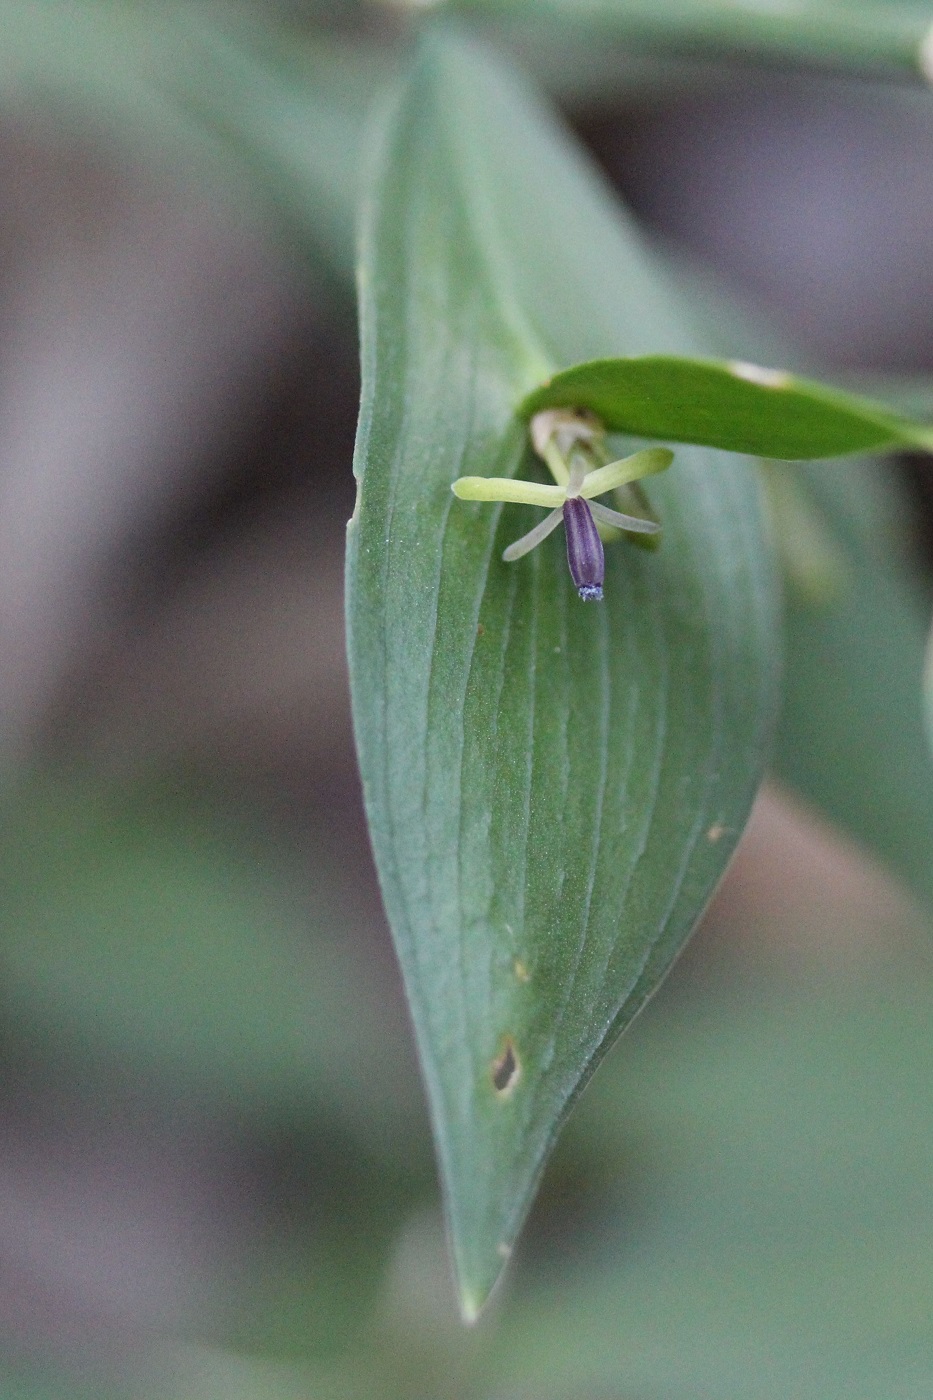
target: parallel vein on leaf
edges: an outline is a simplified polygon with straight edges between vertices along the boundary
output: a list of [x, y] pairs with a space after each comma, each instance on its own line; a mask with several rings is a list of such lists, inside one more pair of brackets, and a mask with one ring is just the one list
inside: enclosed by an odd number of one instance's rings
[[[716, 720], [719, 707], [719, 686], [715, 678], [722, 673], [717, 665], [715, 653], [720, 650], [717, 640], [717, 629], [710, 610], [706, 576], [699, 568], [694, 571], [701, 579], [700, 596], [703, 600], [705, 625], [702, 635], [709, 640], [710, 652], [708, 656], [712, 707], [709, 728], [695, 730], [702, 740], [702, 781], [703, 801], [695, 803], [696, 811], [670, 886], [670, 891], [655, 938], [646, 949], [641, 971], [647, 966], [657, 947], [667, 932], [680, 898], [687, 872], [691, 868], [698, 844], [707, 827], [710, 808], [709, 796], [718, 762], [720, 739], [720, 727]], [[685, 556], [689, 559], [697, 559], [696, 533], [689, 531], [684, 546]], [[694, 511], [699, 514], [702, 504], [710, 500], [709, 487], [704, 483], [694, 498]]]
[[[600, 632], [600, 643], [594, 648], [598, 667], [598, 685], [601, 699], [600, 710], [600, 732], [595, 738], [599, 756], [599, 769], [591, 827], [588, 868], [573, 958], [565, 978], [565, 990], [554, 1017], [547, 1048], [542, 1058], [548, 1069], [555, 1059], [559, 1039], [569, 1007], [575, 1004], [580, 970], [587, 950], [593, 893], [602, 837], [608, 758], [608, 718], [610, 703], [608, 672], [608, 615], [604, 609], [594, 621]], [[562, 646], [568, 648], [565, 605], [563, 612], [564, 627], [562, 635]], [[565, 708], [569, 714], [569, 703]]]
[[[648, 619], [647, 631], [651, 641], [652, 666], [649, 657], [636, 651], [634, 665], [640, 674], [654, 677], [649, 699], [647, 689], [639, 686], [638, 709], [645, 708], [653, 725], [651, 748], [638, 751], [641, 764], [650, 757], [650, 769], [641, 811], [632, 813], [630, 857], [623, 879], [618, 902], [623, 926], [620, 937], [608, 943], [595, 983], [600, 988], [610, 984], [610, 970], [620, 951], [620, 945], [638, 910], [633, 908], [633, 889], [642, 863], [647, 853], [657, 811], [665, 763], [670, 676], [669, 655], [664, 639], [663, 610], [660, 604], [661, 586], [654, 570], [646, 567], [642, 572], [642, 584], [645, 594], [641, 615]], [[603, 1040], [612, 1022], [626, 1007], [636, 978], [630, 976], [627, 983], [621, 985], [607, 1023], [595, 1029], [593, 1039], [596, 1046]], [[623, 788], [627, 810], [631, 808], [633, 795], [630, 789], [639, 731], [638, 714], [636, 710], [628, 749], [626, 779]], [[622, 687], [626, 681], [620, 673], [618, 684]]]
[[[430, 588], [431, 608], [425, 629], [432, 639], [429, 652], [427, 686], [427, 720], [424, 729], [423, 768], [421, 808], [424, 829], [432, 840], [434, 828], [428, 787], [434, 783], [430, 745], [431, 736], [439, 725], [446, 730], [445, 697], [438, 694], [437, 669], [439, 662], [439, 647], [447, 641], [439, 633], [439, 606], [445, 566], [445, 540], [453, 502], [447, 493], [441, 506], [437, 546], [433, 552], [435, 567]], [[466, 412], [463, 432], [456, 435], [457, 447], [455, 460], [451, 465], [451, 476], [461, 471], [467, 443], [471, 440], [473, 393], [476, 354], [474, 337], [466, 333], [463, 338], [470, 357], [466, 378], [469, 386], [464, 398]], [[459, 973], [461, 1025], [469, 1040], [472, 1036], [468, 1000], [463, 993], [466, 982], [466, 961], [462, 919], [458, 929]], [[438, 917], [436, 895], [438, 880], [430, 881], [430, 903], [435, 930], [442, 930], [446, 921]], [[463, 735], [462, 706], [459, 733], [460, 763], [455, 797], [459, 806], [461, 788]], [[456, 373], [460, 365], [446, 361], [440, 366], [442, 382], [448, 372]], [[437, 869], [437, 858], [433, 858], [432, 867]], [[449, 772], [443, 776], [450, 781]]]

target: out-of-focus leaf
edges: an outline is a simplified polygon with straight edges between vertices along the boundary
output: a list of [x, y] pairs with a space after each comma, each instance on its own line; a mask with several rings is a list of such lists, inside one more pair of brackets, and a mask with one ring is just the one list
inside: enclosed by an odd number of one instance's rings
[[[868, 977], [720, 991], [681, 984], [674, 998], [662, 993], [597, 1076], [568, 1129], [560, 1154], [585, 1174], [585, 1195], [531, 1228], [532, 1257], [520, 1264], [494, 1329], [468, 1333], [444, 1324], [438, 1296], [439, 1241], [430, 1219], [420, 1215], [399, 1230], [398, 1257], [384, 1275], [378, 1304], [367, 1297], [358, 1327], [333, 1330], [326, 1349], [315, 1331], [296, 1329], [274, 1365], [207, 1353], [185, 1358], [175, 1390], [152, 1387], [153, 1400], [179, 1393], [212, 1394], [227, 1373], [235, 1396], [237, 1375], [280, 1380], [304, 1376], [309, 1394], [467, 1400], [590, 1400], [641, 1394], [731, 1400], [876, 1400], [927, 1400], [933, 1350], [933, 1228], [927, 1208], [933, 1117], [926, 1089], [933, 1067], [928, 979], [908, 957]], [[294, 1295], [267, 1299], [288, 1318], [299, 1318], [317, 1258], [311, 1251], [290, 1279]], [[592, 1190], [593, 1164], [604, 1189]]]
[[292, 41], [263, 27], [262, 16], [240, 14], [238, 23], [219, 21], [215, 9], [189, 5], [172, 23], [186, 60], [157, 77], [193, 119], [217, 134], [245, 166], [257, 190], [270, 198], [289, 234], [309, 251], [322, 254], [342, 277], [352, 277], [355, 245], [354, 233], [363, 132], [369, 108], [394, 67], [391, 50], [381, 45], [317, 40]]
[[56, 1367], [40, 1362], [32, 1367], [5, 1365], [0, 1370], [0, 1400], [132, 1400], [122, 1387], [86, 1380], [82, 1382], [67, 1374], [66, 1366]]
[[520, 410], [525, 417], [551, 407], [584, 407], [594, 412], [608, 429], [636, 436], [694, 443], [764, 457], [796, 460], [815, 459], [896, 446], [933, 450], [933, 429], [898, 416], [885, 406], [779, 371], [741, 361], [723, 362], [666, 356], [650, 356], [596, 361], [576, 366], [556, 375], [525, 399]]
[[720, 91], [726, 79], [723, 65], [711, 63], [700, 54], [633, 46], [601, 34], [598, 27], [570, 24], [553, 10], [545, 14], [536, 10], [533, 15], [502, 14], [489, 21], [486, 15], [473, 17], [488, 21], [481, 25], [482, 38], [521, 64], [521, 68], [564, 107], [584, 114], [588, 120], [601, 110], [617, 115], [621, 104], [645, 102], [654, 104], [686, 95]]
[[665, 544], [653, 557], [620, 545], [608, 559], [605, 603], [584, 606], [573, 593], [556, 536], [518, 565], [502, 565], [501, 550], [527, 521], [527, 512], [455, 502], [449, 486], [461, 474], [509, 475], [531, 466], [515, 406], [551, 369], [612, 351], [699, 353], [671, 291], [609, 195], [542, 110], [489, 54], [448, 38], [431, 40], [392, 119], [370, 205], [362, 267], [364, 389], [357, 457], [360, 490], [349, 539], [348, 611], [355, 722], [375, 854], [412, 1008], [434, 1125], [465, 1312], [475, 1315], [503, 1265], [556, 1132], [595, 1062], [651, 992], [696, 920], [742, 827], [764, 758], [772, 710], [775, 637], [769, 548], [761, 532], [757, 484], [744, 463], [688, 448], [650, 492], [665, 525]]
[[395, 1400], [379, 1387], [383, 1379], [361, 1357], [292, 1361], [285, 1358], [258, 1358], [230, 1351], [192, 1347], [171, 1349], [166, 1345], [159, 1351], [142, 1354], [140, 1371], [126, 1400], [178, 1400], [182, 1396], [205, 1400], [310, 1400]]
[[845, 577], [831, 599], [809, 597], [798, 589], [788, 590], [785, 689], [776, 760], [779, 774], [819, 806], [835, 822], [874, 849], [927, 900], [933, 900], [933, 764], [925, 730], [923, 674], [929, 611], [916, 568], [910, 568], [911, 537], [901, 504], [901, 483], [893, 469], [868, 462], [826, 467], [788, 467], [845, 561]]
[[0, 102], [4, 109], [37, 110], [60, 120], [70, 132], [95, 121], [109, 134], [143, 149], [148, 158], [158, 155], [203, 177], [206, 169], [217, 162], [217, 147], [180, 109], [175, 98], [166, 99], [162, 81], [171, 70], [169, 54], [178, 62], [178, 45], [171, 43], [171, 17], [176, 7], [171, 3], [145, 15], [136, 6], [103, 4], [95, 0], [63, 0], [51, 5], [38, 0], [7, 0], [3, 12], [3, 41], [0, 45]]
[[849, 376], [852, 389], [889, 404], [900, 413], [922, 419], [933, 420], [933, 377], [909, 374], [857, 373]]
[[389, 1123], [412, 1121], [418, 1102], [408, 1064], [381, 1015], [379, 981], [368, 983], [335, 936], [341, 916], [324, 871], [310, 901], [285, 863], [229, 816], [191, 810], [154, 792], [106, 792], [90, 784], [50, 782], [24, 793], [3, 812], [0, 869], [3, 909], [0, 948], [5, 1007], [14, 1024], [39, 1028], [52, 1043], [71, 1045], [75, 1058], [109, 1056], [115, 1063], [136, 1065], [204, 1094], [306, 1123], [314, 1105], [325, 1108], [365, 1141], [383, 1141]]
[[576, 1261], [566, 1254], [550, 1278], [519, 1291], [494, 1344], [487, 1395], [498, 1400], [574, 1400], [625, 1395], [715, 1396], [722, 1400], [872, 1400], [924, 1400], [933, 1382], [933, 1222], [927, 1207], [933, 1126], [929, 1086], [933, 1059], [928, 979], [903, 966], [866, 982], [751, 997], [741, 1008], [723, 998], [684, 998], [678, 1006], [655, 1004], [597, 1077], [570, 1130], [616, 1161], [629, 1191], [620, 1193]]
[[905, 72], [928, 81], [933, 73], [933, 45], [930, 38], [931, 13], [923, 0], [804, 0], [790, 6], [729, 3], [725, 0], [557, 0], [447, 0], [451, 9], [532, 24], [560, 19], [576, 31], [596, 33], [603, 41], [684, 53], [785, 59], [841, 68]]
[[392, 61], [387, 52], [371, 45], [291, 38], [262, 23], [262, 16], [243, 7], [228, 8], [173, 1], [150, 7], [105, 4], [98, 0], [59, 0], [51, 5], [38, 0], [9, 0], [3, 12], [3, 41], [0, 45], [0, 105], [42, 108], [72, 125], [76, 119], [97, 121], [114, 138], [154, 153], [191, 178], [215, 178], [243, 188], [250, 198], [272, 199], [292, 237], [303, 249], [345, 278], [352, 270], [353, 229], [361, 132], [369, 102]]
[[928, 637], [924, 677], [924, 688], [926, 707], [927, 734], [929, 743], [933, 748], [933, 630]]
[[[903, 480], [895, 466], [865, 460], [825, 465], [776, 463], [769, 470], [793, 495], [796, 512], [807, 511], [806, 534], [816, 541], [819, 556], [803, 560], [804, 531], [798, 528], [792, 544], [792, 572], [787, 576], [784, 694], [776, 757], [777, 772], [841, 828], [863, 842], [929, 902], [933, 897], [933, 774], [924, 722], [923, 676], [925, 637], [929, 620], [928, 588], [922, 577]], [[787, 363], [792, 354], [773, 331], [712, 278], [675, 265], [673, 270], [699, 324], [718, 354], [728, 353]], [[924, 415], [933, 405], [921, 382], [893, 375], [854, 378], [858, 387], [885, 397], [901, 411]]]

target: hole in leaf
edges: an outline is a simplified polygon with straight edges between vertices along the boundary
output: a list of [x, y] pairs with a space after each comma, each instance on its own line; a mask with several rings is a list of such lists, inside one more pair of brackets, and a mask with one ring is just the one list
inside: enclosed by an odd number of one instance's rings
[[520, 1074], [520, 1064], [513, 1044], [510, 1038], [506, 1038], [502, 1052], [493, 1063], [491, 1072], [493, 1085], [497, 1093], [504, 1096], [514, 1089]]

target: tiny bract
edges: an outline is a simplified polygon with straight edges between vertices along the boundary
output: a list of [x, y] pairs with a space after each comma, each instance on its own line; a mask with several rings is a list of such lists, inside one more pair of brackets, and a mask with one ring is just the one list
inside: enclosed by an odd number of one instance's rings
[[513, 502], [550, 508], [550, 514], [503, 552], [505, 562], [516, 561], [539, 544], [564, 521], [569, 569], [579, 595], [584, 601], [602, 598], [605, 563], [599, 525], [633, 534], [656, 535], [661, 528], [657, 521], [645, 516], [623, 513], [596, 502], [594, 498], [666, 469], [673, 460], [673, 453], [663, 448], [646, 449], [624, 459], [609, 462], [603, 426], [588, 412], [569, 409], [547, 409], [536, 414], [528, 425], [533, 446], [552, 472], [555, 485], [510, 478], [460, 477], [451, 489], [460, 499], [493, 502]]

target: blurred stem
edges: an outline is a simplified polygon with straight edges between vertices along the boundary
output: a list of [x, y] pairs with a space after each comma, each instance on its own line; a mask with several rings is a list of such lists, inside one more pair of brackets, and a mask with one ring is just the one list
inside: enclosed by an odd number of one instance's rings
[[796, 591], [801, 601], [818, 606], [826, 606], [836, 600], [845, 589], [849, 573], [848, 565], [842, 549], [829, 532], [815, 505], [802, 489], [789, 463], [761, 460], [762, 482], [775, 544], [787, 585]]
[[659, 53], [702, 54], [714, 58], [771, 59], [832, 69], [909, 76], [929, 84], [933, 67], [930, 7], [919, 3], [826, 4], [823, 0], [803, 0], [788, 6], [729, 3], [725, 0], [681, 0], [677, 3], [654, 3], [650, 0], [513, 0], [448, 0], [446, 8], [509, 23], [517, 31], [537, 25], [562, 25], [578, 39], [582, 33], [605, 46], [612, 43]]

